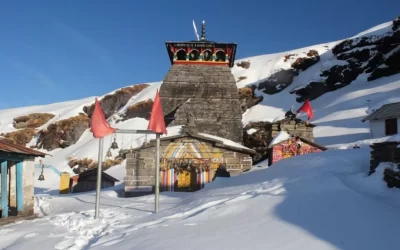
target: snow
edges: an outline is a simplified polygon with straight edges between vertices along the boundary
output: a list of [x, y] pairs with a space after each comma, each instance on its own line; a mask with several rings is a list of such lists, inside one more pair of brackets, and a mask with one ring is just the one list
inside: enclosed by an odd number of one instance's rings
[[287, 140], [292, 137], [288, 134], [288, 133], [284, 131], [281, 131], [273, 138], [268, 147], [270, 148], [271, 147], [279, 143]]
[[[400, 218], [400, 192], [386, 187], [381, 175], [367, 176], [369, 161], [369, 149], [334, 150], [291, 158], [280, 161], [270, 168], [252, 171], [236, 177], [217, 180], [196, 193], [176, 193], [162, 192], [161, 197], [161, 212], [153, 214], [153, 195], [135, 198], [119, 198], [121, 187], [104, 190], [101, 195], [101, 211], [99, 220], [93, 220], [94, 193], [72, 194], [68, 195], [36, 196], [36, 210], [43, 210], [46, 215], [38, 219], [11, 224], [0, 228], [0, 249], [101, 249], [105, 247], [119, 249], [188, 249], [204, 249], [204, 244], [209, 242], [209, 249], [247, 249], [251, 241], [251, 249], [319, 249], [389, 249], [396, 248], [397, 229]], [[380, 164], [377, 173], [382, 173], [384, 166]]]
[[387, 141], [390, 142], [400, 142], [400, 134], [395, 134], [397, 135], [394, 135], [388, 138]]
[[[368, 122], [360, 122], [365, 115], [387, 103], [400, 101], [400, 74], [367, 82], [368, 74], [362, 74], [349, 85], [311, 101], [315, 118], [310, 122], [316, 125], [314, 132], [316, 143], [329, 147], [328, 151], [299, 156], [282, 160], [269, 167], [267, 161], [261, 162], [242, 175], [230, 178], [220, 178], [195, 193], [162, 192], [160, 200], [161, 212], [154, 214], [154, 195], [132, 198], [122, 198], [126, 161], [105, 171], [119, 180], [115, 187], [101, 190], [101, 219], [93, 220], [95, 192], [59, 195], [59, 176], [50, 169], [44, 169], [45, 181], [37, 181], [41, 169], [35, 169], [35, 212], [41, 217], [33, 220], [26, 220], [0, 227], [0, 249], [102, 249], [106, 248], [125, 249], [194, 249], [259, 249], [277, 249], [281, 250], [302, 249], [360, 249], [369, 250], [398, 248], [396, 240], [398, 224], [400, 220], [400, 193], [398, 189], [389, 189], [382, 178], [384, 169], [390, 167], [391, 163], [381, 163], [373, 175], [368, 176], [371, 143], [390, 141], [400, 141], [399, 135], [375, 139], [369, 138]], [[274, 121], [282, 118], [292, 105], [301, 106], [295, 101], [296, 96], [289, 93], [293, 89], [304, 87], [308, 82], [321, 80], [320, 72], [335, 65], [343, 65], [348, 63], [337, 59], [330, 51], [340, 40], [284, 52], [241, 59], [236, 62], [248, 61], [252, 64], [248, 70], [235, 65], [232, 70], [236, 80], [241, 76], [248, 77], [236, 84], [239, 88], [261, 82], [277, 71], [289, 68], [296, 59], [305, 55], [311, 49], [317, 50], [321, 57], [320, 61], [294, 78], [293, 84], [276, 95], [269, 95], [257, 90], [255, 94], [264, 97], [263, 101], [245, 112], [242, 120], [244, 125], [254, 121]], [[12, 125], [14, 117], [39, 112], [53, 113], [55, 117], [39, 129], [47, 127], [51, 123], [77, 115], [81, 112], [84, 106], [92, 104], [95, 96], [80, 100], [14, 109], [0, 110], [0, 133], [15, 131]], [[64, 149], [58, 149], [48, 152], [53, 157], [46, 157], [43, 163], [74, 175], [67, 163], [71, 159], [91, 158], [97, 160], [98, 142], [87, 129], [76, 144]], [[128, 107], [138, 102], [153, 99], [162, 82], [155, 82], [132, 98], [109, 119], [111, 126], [122, 129], [146, 129], [149, 121], [139, 118], [118, 122]], [[115, 137], [120, 148], [128, 149], [140, 146], [146, 140], [155, 139], [154, 135], [138, 135], [118, 134], [105, 137], [105, 150], [109, 147]], [[366, 35], [380, 36], [391, 30], [391, 23], [385, 23], [358, 34], [351, 38], [359, 38]], [[199, 135], [218, 140], [227, 145], [244, 148], [241, 144], [212, 135], [202, 133]], [[169, 127], [167, 137], [181, 134], [182, 126]], [[272, 142], [276, 143], [289, 135], [282, 131]], [[255, 133], [257, 129], [248, 129], [248, 134]], [[113, 157], [118, 154], [118, 150], [112, 150]], [[285, 63], [284, 57], [293, 54]], [[351, 149], [356, 143], [360, 149]], [[299, 114], [299, 118], [305, 118], [305, 114]], [[35, 144], [33, 139], [28, 145]]]
[[242, 145], [231, 140], [230, 140], [220, 137], [217, 136], [204, 133], [197, 133], [201, 136], [210, 138], [215, 140], [220, 141], [225, 145], [234, 147], [239, 148], [251, 150], [251, 149]]

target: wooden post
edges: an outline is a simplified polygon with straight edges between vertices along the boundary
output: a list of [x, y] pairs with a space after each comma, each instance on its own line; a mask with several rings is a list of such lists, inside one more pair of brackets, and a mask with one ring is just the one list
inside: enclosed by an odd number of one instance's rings
[[23, 188], [24, 190], [23, 181], [23, 162], [18, 162], [16, 165], [16, 190], [17, 206], [17, 210], [18, 212], [22, 212], [24, 209], [24, 197]]
[[1, 163], [1, 202], [2, 214], [2, 218], [4, 218], [8, 217], [8, 196], [7, 185], [8, 169], [7, 162], [6, 160], [2, 160]]

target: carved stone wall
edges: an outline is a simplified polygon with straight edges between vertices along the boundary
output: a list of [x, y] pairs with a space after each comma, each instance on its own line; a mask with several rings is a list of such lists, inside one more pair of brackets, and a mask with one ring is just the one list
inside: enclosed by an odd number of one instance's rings
[[277, 123], [273, 123], [272, 126], [272, 138], [276, 136], [279, 132], [280, 131], [284, 131], [291, 135], [299, 136], [312, 142], [314, 142], [313, 129], [314, 125], [307, 125], [304, 121], [297, 119], [285, 119], [283, 120], [282, 120]]
[[195, 126], [197, 132], [211, 134], [237, 142], [242, 143], [243, 138], [242, 111], [237, 87], [230, 68], [226, 66], [181, 65], [172, 65], [160, 88], [160, 95], [162, 102], [164, 113], [168, 126], [181, 125], [187, 124], [188, 115], [192, 113]]

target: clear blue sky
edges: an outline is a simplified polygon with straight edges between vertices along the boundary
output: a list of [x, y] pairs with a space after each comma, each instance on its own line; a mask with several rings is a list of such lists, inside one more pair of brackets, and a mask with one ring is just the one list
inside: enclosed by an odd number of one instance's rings
[[293, 0], [279, 1], [257, 0], [204, 0], [200, 1], [162, 0], [126, 0], [112, 1], [98, 0], [4, 1], [0, 1], [0, 84], [1, 88], [0, 109], [65, 101], [103, 94], [118, 88], [136, 83], [158, 81], [163, 79], [170, 66], [164, 42], [168, 40], [191, 40], [195, 38], [192, 26], [192, 19], [196, 19], [198, 27], [204, 18], [207, 24], [207, 38], [216, 41], [236, 42], [238, 44], [237, 59], [256, 55], [279, 52], [320, 43], [346, 38], [378, 24], [391, 20], [400, 13], [400, 0], [337, 0], [333, 1], [317, 0]]

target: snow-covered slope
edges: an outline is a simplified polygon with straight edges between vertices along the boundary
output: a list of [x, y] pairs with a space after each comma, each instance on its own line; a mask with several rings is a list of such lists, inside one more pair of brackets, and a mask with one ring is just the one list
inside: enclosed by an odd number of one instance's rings
[[175, 249], [275, 249], [288, 250], [297, 249], [324, 250], [343, 249], [356, 250], [397, 249], [397, 230], [400, 219], [400, 192], [387, 188], [379, 175], [367, 176], [369, 150], [365, 147], [360, 149], [334, 150], [291, 158], [280, 161], [274, 167], [245, 174], [227, 179], [218, 179], [202, 190], [194, 193], [161, 193], [161, 213], [153, 214], [153, 195], [136, 198], [119, 198], [118, 193], [121, 187], [103, 191], [101, 199], [102, 207], [100, 220], [93, 220], [94, 194], [88, 193], [57, 196], [37, 196], [37, 211], [46, 217], [0, 228], [0, 249], [20, 249], [139, 249], [144, 250]]

